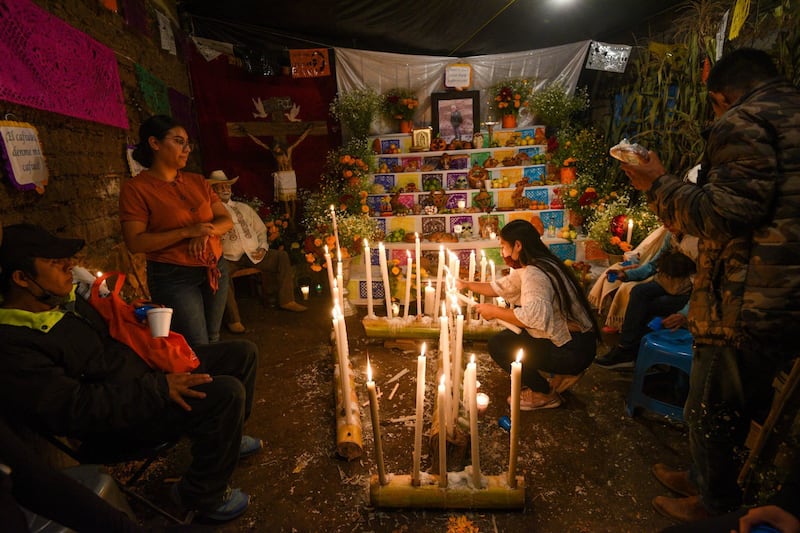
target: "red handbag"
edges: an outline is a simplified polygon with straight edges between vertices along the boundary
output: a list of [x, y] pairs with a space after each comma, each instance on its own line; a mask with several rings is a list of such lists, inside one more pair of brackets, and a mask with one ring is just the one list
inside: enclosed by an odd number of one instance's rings
[[[152, 337], [150, 329], [146, 322], [142, 323], [135, 317], [135, 306], [126, 302], [119, 294], [125, 280], [125, 274], [110, 272], [105, 273], [94, 281], [88, 301], [92, 307], [100, 313], [107, 323], [110, 335], [115, 339], [130, 347], [152, 368], [156, 368], [169, 373], [177, 373], [190, 372], [199, 366], [200, 361], [183, 336], [173, 331], [166, 337]], [[113, 288], [109, 285], [110, 293], [102, 298], [99, 293], [100, 284], [112, 277], [117, 277]]]

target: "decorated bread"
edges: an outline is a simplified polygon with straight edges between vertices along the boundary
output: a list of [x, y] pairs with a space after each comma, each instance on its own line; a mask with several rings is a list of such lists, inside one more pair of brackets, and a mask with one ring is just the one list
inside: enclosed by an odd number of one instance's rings
[[617, 159], [632, 165], [639, 165], [640, 163], [649, 161], [649, 154], [647, 149], [636, 143], [631, 144], [625, 137], [620, 143], [610, 148], [610, 155]]

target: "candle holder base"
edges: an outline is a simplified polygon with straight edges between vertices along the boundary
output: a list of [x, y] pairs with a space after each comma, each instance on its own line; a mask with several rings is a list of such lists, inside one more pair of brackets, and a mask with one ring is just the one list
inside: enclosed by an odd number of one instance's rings
[[[410, 475], [389, 475], [386, 485], [380, 485], [377, 475], [371, 476], [369, 491], [371, 505], [376, 507], [391, 508], [467, 509], [525, 509], [525, 484], [523, 476], [516, 476], [517, 486], [512, 489], [508, 484], [507, 474], [491, 476], [482, 476], [484, 487], [474, 488], [465, 483], [443, 488], [438, 487], [438, 476], [423, 474], [419, 486], [414, 486]], [[468, 472], [450, 472], [447, 480], [454, 476], [468, 477]]]

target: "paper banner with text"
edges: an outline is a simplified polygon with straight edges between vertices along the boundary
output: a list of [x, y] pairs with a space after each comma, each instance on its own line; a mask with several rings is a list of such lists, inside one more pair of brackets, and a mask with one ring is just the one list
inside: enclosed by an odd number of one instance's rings
[[289, 51], [292, 75], [295, 78], [307, 78], [331, 76], [329, 54], [328, 49], [323, 48], [321, 49], [301, 49]]
[[48, 171], [38, 137], [38, 133], [35, 127], [29, 123], [10, 121], [0, 121], [0, 144], [2, 148], [2, 155], [11, 182], [18, 190], [29, 190], [34, 189], [42, 195], [48, 180]]

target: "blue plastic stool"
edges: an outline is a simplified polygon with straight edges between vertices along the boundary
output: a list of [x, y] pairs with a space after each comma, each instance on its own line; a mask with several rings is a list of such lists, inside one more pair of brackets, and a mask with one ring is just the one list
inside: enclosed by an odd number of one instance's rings
[[656, 399], [644, 394], [643, 389], [645, 377], [649, 368], [655, 365], [666, 365], [678, 368], [687, 373], [691, 374], [692, 358], [693, 352], [692, 348], [693, 340], [691, 333], [684, 329], [676, 330], [659, 330], [647, 334], [642, 338], [635, 366], [634, 375], [627, 401], [626, 410], [629, 416], [634, 416], [636, 408], [641, 407], [678, 421], [684, 421], [683, 412], [683, 406], [674, 405]]

